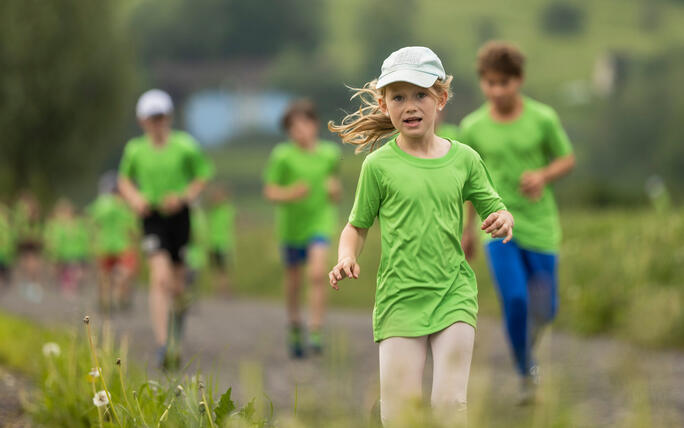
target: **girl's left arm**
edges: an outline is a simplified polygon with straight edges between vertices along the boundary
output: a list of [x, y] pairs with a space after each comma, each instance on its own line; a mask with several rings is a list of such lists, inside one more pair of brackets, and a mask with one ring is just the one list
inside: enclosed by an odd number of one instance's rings
[[495, 238], [504, 238], [504, 243], [508, 242], [512, 239], [514, 222], [513, 216], [507, 210], [500, 197], [494, 188], [492, 181], [484, 164], [479, 156], [473, 151], [473, 160], [467, 181], [464, 185], [463, 194], [465, 200], [470, 200], [481, 218], [486, 218], [480, 228]]

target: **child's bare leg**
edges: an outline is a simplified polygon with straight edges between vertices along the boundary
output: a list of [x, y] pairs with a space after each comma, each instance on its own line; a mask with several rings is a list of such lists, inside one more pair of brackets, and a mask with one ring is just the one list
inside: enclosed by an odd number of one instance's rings
[[150, 281], [149, 300], [149, 304], [155, 338], [156, 342], [158, 346], [165, 346], [167, 341], [167, 332], [168, 320], [171, 302], [171, 290], [173, 286], [173, 270], [170, 258], [165, 252], [158, 252], [149, 257]]
[[461, 322], [457, 322], [439, 332], [429, 335], [433, 358], [433, 382], [431, 402], [437, 421], [452, 421], [457, 423], [448, 426], [465, 427], [467, 422], [467, 388], [472, 357], [475, 330], [471, 325]]
[[427, 353], [427, 336], [419, 337], [392, 337], [382, 340], [379, 345], [380, 379], [380, 400], [381, 418], [384, 426], [392, 426], [401, 420], [402, 415], [422, 399], [422, 381]]
[[288, 320], [290, 325], [299, 324], [300, 322], [299, 305], [299, 291], [301, 287], [302, 277], [302, 270], [300, 265], [293, 266], [286, 267], [285, 278], [285, 284], [286, 304]]
[[310, 318], [309, 323], [311, 331], [319, 331], [322, 327], [325, 310], [326, 300], [328, 287], [327, 282], [328, 244], [314, 244], [309, 249], [309, 278], [311, 287], [309, 296], [310, 312]]

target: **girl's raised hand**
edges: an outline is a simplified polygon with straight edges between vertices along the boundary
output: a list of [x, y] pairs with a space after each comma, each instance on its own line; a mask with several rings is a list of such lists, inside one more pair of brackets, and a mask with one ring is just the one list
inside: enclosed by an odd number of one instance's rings
[[492, 238], [504, 238], [503, 243], [507, 243], [512, 239], [514, 222], [513, 216], [507, 210], [500, 210], [489, 215], [482, 224], [481, 229], [490, 234]]
[[358, 279], [360, 272], [360, 267], [355, 258], [349, 257], [343, 257], [333, 268], [330, 272], [329, 275], [330, 284], [335, 290], [339, 290], [338, 282], [345, 278], [349, 278]]

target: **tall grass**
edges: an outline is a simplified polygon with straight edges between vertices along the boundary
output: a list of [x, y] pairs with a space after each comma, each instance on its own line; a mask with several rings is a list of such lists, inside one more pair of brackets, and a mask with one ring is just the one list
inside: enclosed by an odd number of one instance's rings
[[[21, 399], [35, 426], [102, 427], [275, 427], [296, 428], [319, 427], [379, 427], [377, 407], [365, 416], [343, 414], [337, 410], [334, 402], [312, 398], [297, 400], [297, 388], [293, 392], [292, 408], [274, 412], [258, 397], [269, 393], [256, 386], [250, 392], [256, 399], [241, 407], [232, 400], [230, 388], [221, 395], [213, 386], [210, 373], [168, 375], [160, 379], [150, 378], [140, 369], [140, 362], [128, 360], [126, 340], [116, 342], [107, 326], [98, 327], [97, 320], [91, 320], [91, 333], [84, 328], [67, 333], [61, 330], [39, 327], [22, 319], [0, 313], [0, 341], [11, 346], [0, 346], [0, 363], [28, 373], [35, 381], [35, 392]], [[602, 421], [592, 408], [596, 397], [587, 396], [585, 401], [576, 398], [578, 388], [586, 388], [585, 380], [575, 379], [549, 365], [540, 392], [541, 402], [535, 406], [518, 408], [502, 398], [513, 391], [499, 391], [503, 383], [487, 365], [475, 364], [471, 376], [468, 419], [471, 427], [593, 427], [610, 422], [615, 426], [632, 428], [678, 426], [677, 415], [658, 415], [651, 408], [647, 381], [632, 364], [627, 363], [615, 368], [628, 398], [620, 413], [610, 421]], [[420, 405], [407, 411], [400, 426], [433, 428], [453, 426], [448, 418], [435, 419], [428, 407]], [[330, 369], [339, 375], [336, 384], [345, 389], [344, 375], [357, 364], [337, 348], [345, 348], [344, 342], [330, 348]], [[242, 369], [241, 382], [261, 385], [261, 368], [255, 363], [250, 363]], [[93, 401], [94, 392], [103, 390], [107, 384], [107, 403], [97, 408]], [[96, 356], [101, 366], [93, 372], [92, 362]]]

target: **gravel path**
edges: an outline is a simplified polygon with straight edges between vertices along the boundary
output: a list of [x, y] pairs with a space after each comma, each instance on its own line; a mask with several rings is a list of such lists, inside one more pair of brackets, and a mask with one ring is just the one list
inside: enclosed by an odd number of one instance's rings
[[[477, 334], [469, 397], [470, 412], [489, 425], [504, 426], [513, 418], [528, 418], [538, 424], [541, 417], [549, 421], [567, 417], [573, 420], [572, 426], [681, 426], [684, 419], [684, 352], [643, 350], [608, 338], [588, 339], [554, 331], [547, 335], [539, 350], [543, 380], [541, 405], [518, 409], [514, 404], [517, 384], [499, 321], [481, 317]], [[269, 396], [279, 414], [291, 413], [297, 400], [299, 411], [365, 416], [376, 403], [378, 392], [377, 347], [372, 341], [370, 311], [332, 310], [328, 318], [327, 350], [323, 356], [297, 361], [290, 360], [286, 354], [284, 309], [279, 302], [244, 299], [225, 300], [216, 298], [203, 300], [193, 305], [187, 321], [184, 349], [185, 360], [191, 361], [190, 373], [199, 368], [213, 376], [212, 380], [221, 391], [231, 385], [240, 398]], [[15, 288], [0, 296], [0, 309], [52, 325], [58, 324], [80, 328], [82, 317], [88, 313], [96, 325], [104, 319], [94, 308], [92, 295], [70, 300], [56, 294], [46, 294], [40, 303], [31, 303]], [[154, 348], [151, 331], [146, 313], [146, 295], [138, 294], [133, 311], [114, 315], [110, 320], [117, 333], [129, 337], [131, 358], [141, 366], [152, 365]], [[150, 367], [150, 376], [158, 376], [157, 372]], [[645, 414], [648, 424], [641, 425]]]

